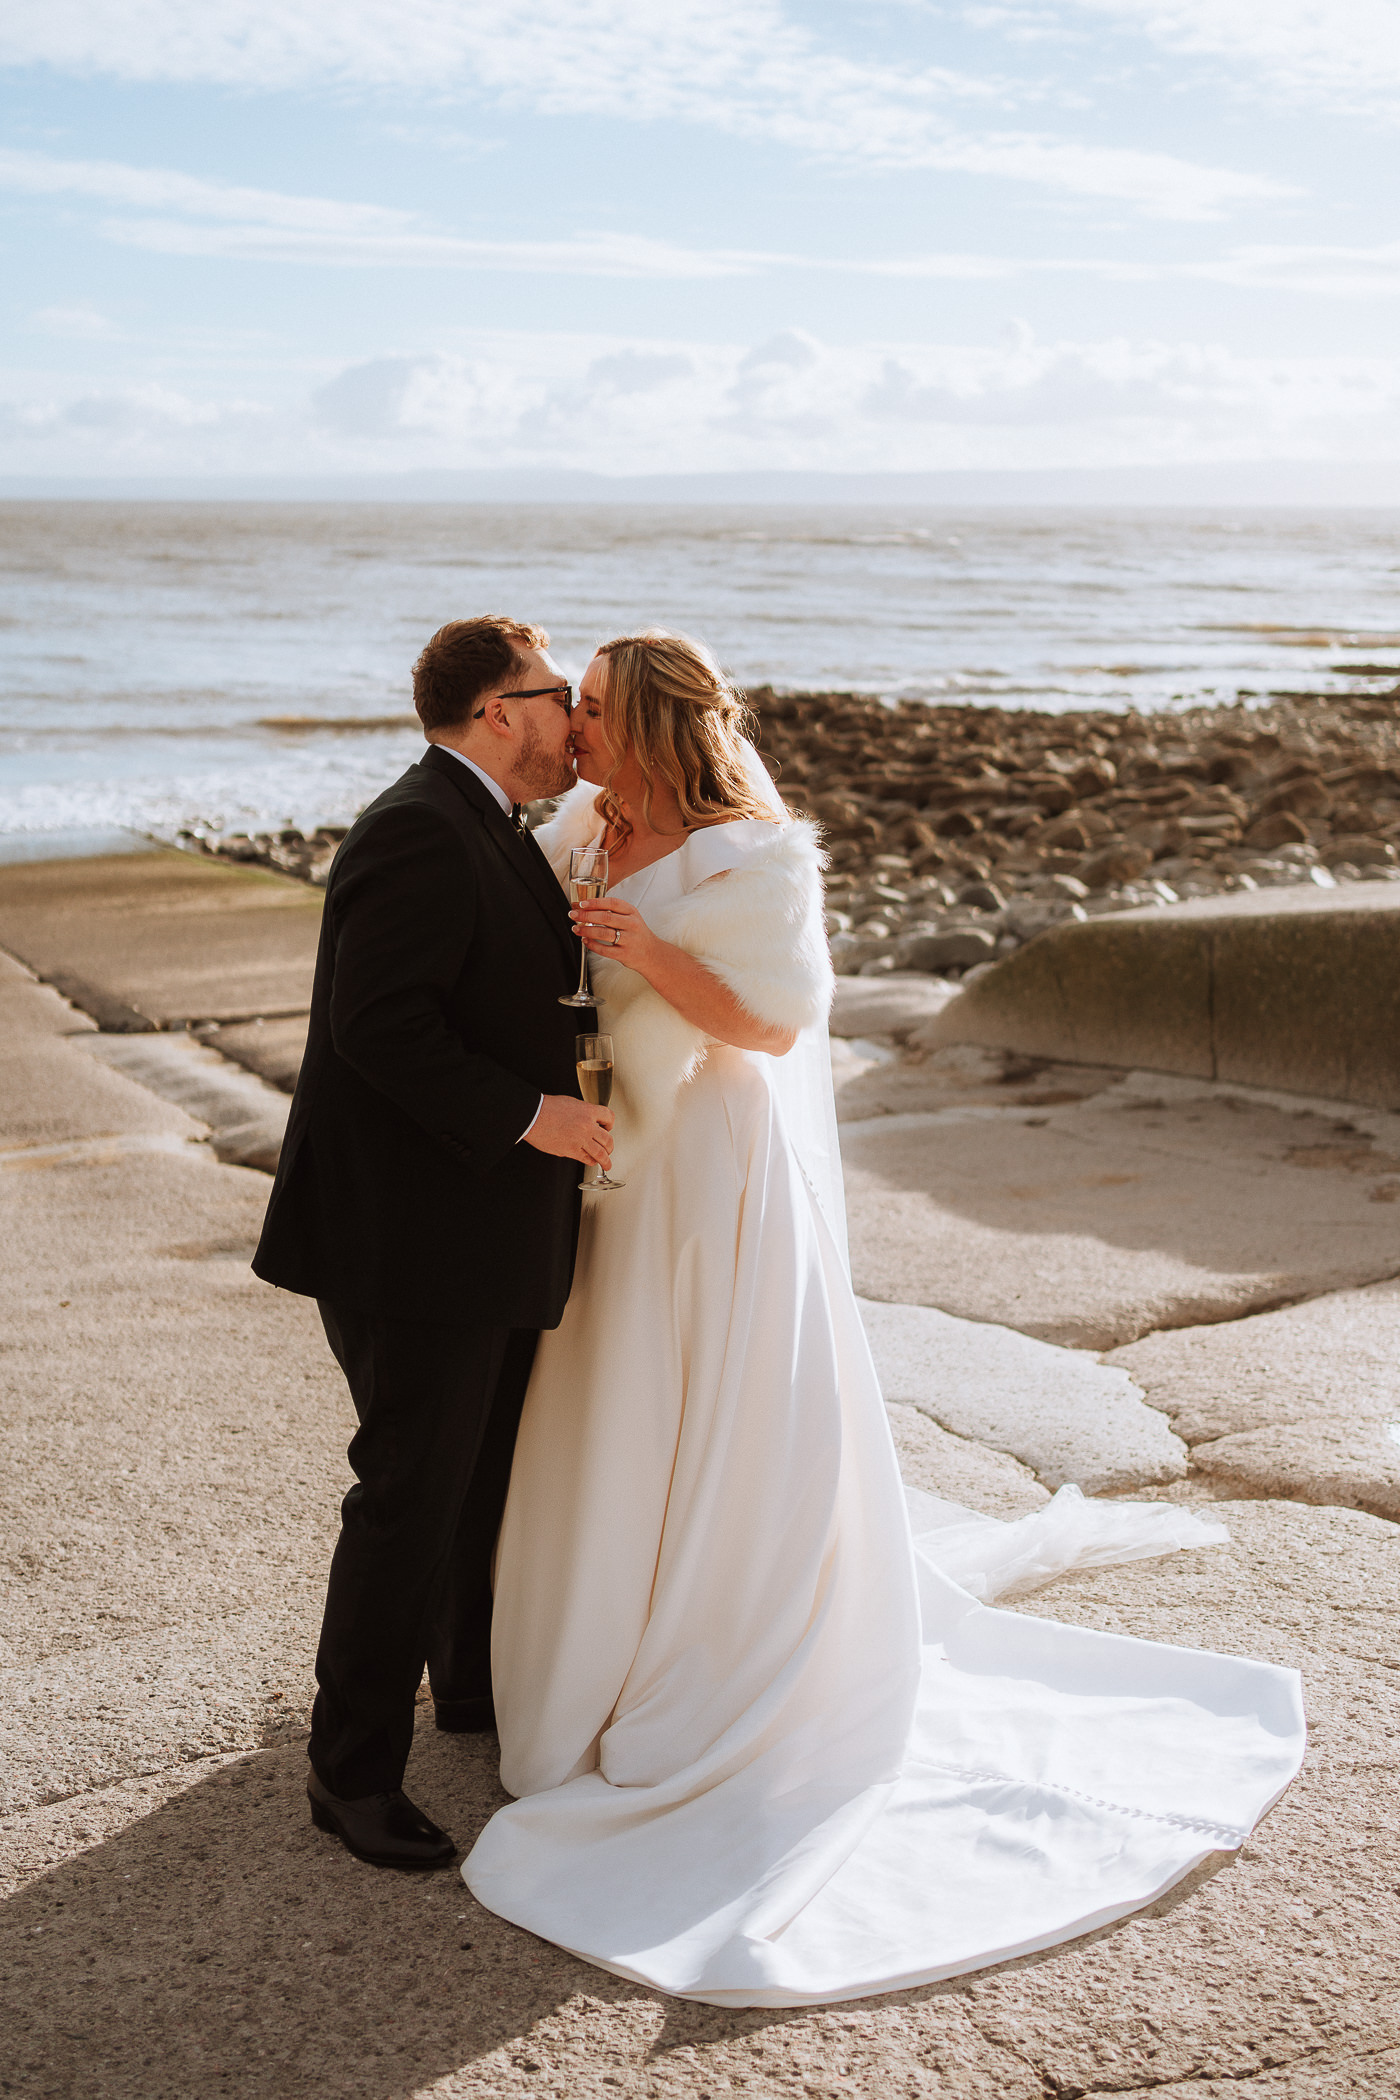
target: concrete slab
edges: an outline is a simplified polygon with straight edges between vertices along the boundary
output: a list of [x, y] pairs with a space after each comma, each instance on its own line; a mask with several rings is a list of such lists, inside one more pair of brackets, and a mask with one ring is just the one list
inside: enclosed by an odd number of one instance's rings
[[1168, 1415], [1175, 1431], [1191, 1444], [1194, 1472], [1222, 1493], [1297, 1499], [1359, 1508], [1400, 1521], [1400, 1283], [1321, 1297], [1287, 1309], [1220, 1326], [1153, 1335], [1115, 1353], [1111, 1360], [1140, 1381], [1150, 1403]]
[[258, 1284], [248, 1267], [268, 1195], [265, 1176], [218, 1164], [204, 1144], [50, 1162], [28, 1172], [0, 1172], [0, 1321], [7, 1343], [0, 1360], [0, 1636], [12, 1674], [0, 1674], [0, 1771], [8, 1807], [104, 1785], [190, 1757], [257, 1744], [288, 1702], [303, 1707], [352, 1414], [311, 1305]]
[[1400, 885], [1375, 881], [1322, 890], [1292, 888], [1230, 894], [1151, 910], [1133, 910], [1052, 928], [968, 986], [924, 1032], [928, 1041], [982, 1043], [1065, 1060], [1140, 1067], [1389, 1107], [1400, 1104]]
[[[914, 2095], [919, 2100], [1041, 2100], [1045, 2093], [1173, 2094], [1213, 2100], [1247, 2087], [1281, 2100], [1387, 2095], [1400, 2048], [1393, 1885], [1400, 1877], [1400, 1703], [1395, 1692], [1400, 1591], [1392, 1529], [1362, 1514], [1258, 1503], [1216, 1506], [1233, 1533], [1231, 1547], [1070, 1578], [1017, 1608], [1107, 1630], [1303, 1664], [1314, 1737], [1305, 1771], [1241, 1854], [1219, 1857], [1153, 1908], [1073, 1944], [949, 1985], [851, 2005], [767, 2013], [684, 2005], [602, 1974], [480, 1910], [453, 1879], [377, 1875], [308, 1826], [301, 1740], [180, 1762], [5, 1818], [0, 1939], [0, 2016], [12, 2041], [5, 2071], [17, 2092], [100, 2100], [185, 2100], [219, 2086], [247, 2100], [314, 2092], [320, 2100], [611, 2100], [697, 2100], [716, 2093]], [[501, 1800], [489, 1739], [441, 1737], [425, 1722], [413, 1752], [411, 1787], [464, 1844]], [[305, 1415], [275, 1448], [297, 1453]]]
[[203, 1033], [201, 1039], [226, 1058], [252, 1072], [286, 1094], [293, 1094], [306, 1045], [308, 1022], [305, 1014], [278, 1020], [259, 1020], [216, 1028]]
[[922, 1306], [862, 1302], [861, 1311], [886, 1400], [911, 1405], [954, 1434], [1016, 1457], [1049, 1489], [1074, 1481], [1088, 1493], [1109, 1493], [1180, 1478], [1186, 1473], [1186, 1450], [1157, 1411], [1147, 1406], [1126, 1372], [1070, 1350], [1055, 1348], [1008, 1329], [955, 1318]]
[[[1231, 1547], [1063, 1580], [1016, 1605], [1019, 1611], [1182, 1645], [1246, 1654], [1303, 1668], [1310, 1750], [1301, 1775], [1240, 1855], [1198, 1887], [1085, 1947], [1070, 1966], [1040, 1959], [972, 1986], [976, 2022], [1001, 2043], [1026, 2049], [1053, 2094], [1172, 2094], [1174, 2100], [1212, 2100], [1269, 2089], [1292, 2100], [1390, 2093], [1396, 2061], [1377, 2069], [1352, 2035], [1370, 2034], [1378, 2054], [1400, 2045], [1400, 1998], [1394, 1984], [1394, 1914], [1382, 1861], [1400, 1857], [1400, 1643], [1396, 1637], [1400, 1564], [1393, 1527], [1358, 1512], [1275, 1503], [1230, 1502], [1211, 1509], [1231, 1530]], [[1341, 1852], [1343, 1827], [1355, 1832], [1356, 1846]]]
[[1360, 1509], [1395, 1522], [1400, 1521], [1400, 1396], [1395, 1397], [1390, 1419], [1358, 1419], [1350, 1414], [1313, 1414], [1294, 1424], [1280, 1424], [1193, 1447], [1192, 1468], [1220, 1494], [1254, 1496]]
[[973, 1045], [957, 1045], [929, 1052], [913, 1049], [918, 1030], [899, 1048], [887, 1037], [883, 1043], [832, 1038], [832, 1062], [838, 1122], [855, 1122], [883, 1115], [932, 1113], [945, 1108], [971, 1106], [1032, 1109], [1063, 1106], [1122, 1082], [1123, 1073], [1115, 1069], [1060, 1064]]
[[322, 900], [320, 890], [260, 869], [242, 868], [171, 851], [0, 866], [0, 944], [110, 1031], [178, 1027], [190, 1020], [227, 1020], [305, 1012], [309, 1003]]
[[[9, 1806], [0, 1816], [0, 2025], [6, 2036], [3, 2077], [15, 2093], [93, 2100], [178, 2100], [220, 2089], [246, 2100], [511, 2100], [541, 2092], [565, 2100], [696, 2100], [721, 2091], [904, 2094], [923, 2100], [1039, 2100], [1047, 2092], [1222, 2096], [1242, 2086], [1284, 2100], [1390, 2092], [1400, 2064], [1393, 1887], [1400, 1882], [1400, 1579], [1392, 1527], [1358, 1512], [1259, 1502], [1221, 1505], [1233, 1546], [1064, 1580], [1017, 1608], [1135, 1635], [1303, 1664], [1315, 1737], [1304, 1775], [1226, 1872], [1210, 1864], [1148, 1912], [1007, 1969], [880, 2001], [774, 2014], [682, 2005], [604, 1975], [480, 1910], [455, 1879], [377, 1875], [311, 1829], [303, 1796], [310, 1664], [352, 1413], [309, 1305], [255, 1284], [247, 1269], [267, 1182], [185, 1141], [200, 1125], [62, 1037], [73, 1016], [20, 972], [1, 968], [0, 1139], [15, 1170], [0, 1173], [0, 1530], [0, 1715]], [[502, 1799], [489, 1738], [444, 1737], [421, 1724], [409, 1775], [415, 1796], [466, 1845]], [[1044, 1498], [1022, 1469], [896, 1408], [897, 1433], [922, 1484], [978, 1506], [977, 1496]], [[55, 1077], [31, 1111], [26, 1076], [44, 1058]]]
[[82, 1044], [95, 1038], [94, 1023], [6, 954], [0, 955], [0, 1154], [105, 1137], [167, 1134], [178, 1140], [199, 1138], [203, 1133], [189, 1117], [159, 1101], [138, 1085], [106, 1070], [82, 1054]]
[[1273, 1426], [1300, 1423], [1314, 1416], [1348, 1416], [1356, 1422], [1386, 1421], [1400, 1413], [1400, 1282], [1392, 1281], [1318, 1297], [1288, 1308], [1228, 1323], [1153, 1334], [1114, 1352], [1107, 1361], [1125, 1370], [1141, 1387], [1149, 1404], [1167, 1416], [1175, 1433], [1192, 1446]]
[[977, 1106], [844, 1124], [842, 1132], [853, 1268], [858, 1290], [869, 1299], [927, 1305], [1075, 1348], [1112, 1349], [1158, 1328], [1198, 1326], [1400, 1273], [1391, 1191], [1400, 1187], [1400, 1119], [1371, 1112], [1349, 1116], [1232, 1089], [1139, 1074], [1084, 1099], [1030, 1113]]
[[887, 1406], [903, 1479], [908, 1485], [1004, 1521], [1011, 1521], [1045, 1504], [1050, 1491], [1039, 1483], [1031, 1469], [1009, 1455], [947, 1431], [916, 1406], [895, 1402]]
[[94, 1035], [83, 1039], [82, 1048], [164, 1099], [173, 1102], [209, 1128], [214, 1151], [220, 1160], [275, 1173], [290, 1106], [286, 1095], [183, 1032], [146, 1035]]
[[206, 1133], [197, 1130], [193, 1139], [171, 1133], [121, 1133], [102, 1138], [70, 1140], [54, 1144], [0, 1149], [0, 1174], [10, 1175], [44, 1171], [54, 1167], [85, 1165], [111, 1165], [130, 1154], [148, 1152], [182, 1153], [190, 1142], [202, 1142]]

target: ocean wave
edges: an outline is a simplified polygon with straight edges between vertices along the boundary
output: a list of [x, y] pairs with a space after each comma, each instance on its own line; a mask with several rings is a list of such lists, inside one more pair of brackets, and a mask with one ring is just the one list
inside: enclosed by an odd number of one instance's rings
[[260, 717], [255, 725], [259, 728], [284, 733], [333, 732], [380, 732], [416, 729], [419, 725], [414, 714], [396, 714], [391, 716], [357, 717], [302, 715], [284, 715]]
[[653, 621], [703, 636], [740, 684], [1068, 712], [1087, 707], [1163, 710], [1279, 688], [1352, 689], [1365, 673], [1356, 658], [1400, 650], [1394, 626], [1400, 515], [1366, 514], [979, 511], [906, 504], [860, 507], [164, 505], [51, 503], [0, 506], [0, 829], [46, 832], [111, 824], [166, 830], [199, 820], [241, 827], [344, 820], [422, 749], [406, 700], [411, 663], [435, 626], [477, 610], [511, 610], [544, 621], [566, 675], [576, 679], [600, 639]]
[[75, 780], [64, 778], [8, 783], [0, 775], [0, 834], [33, 834], [120, 829], [171, 837], [181, 828], [201, 823], [216, 831], [256, 831], [294, 826], [307, 832], [322, 824], [347, 823], [419, 755], [422, 739], [409, 736], [398, 751], [354, 758], [354, 745], [327, 745], [310, 752], [293, 747], [277, 759], [112, 779]]

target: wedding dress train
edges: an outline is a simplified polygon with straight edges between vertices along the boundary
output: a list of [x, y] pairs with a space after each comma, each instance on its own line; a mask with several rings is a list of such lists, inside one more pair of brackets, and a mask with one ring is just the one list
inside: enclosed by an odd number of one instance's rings
[[[711, 2004], [774, 2006], [848, 1999], [957, 1974], [1069, 1938], [1153, 1900], [1213, 1851], [1237, 1847], [1299, 1767], [1304, 1726], [1295, 1671], [1036, 1620], [983, 1602], [1072, 1566], [1173, 1550], [1226, 1536], [1168, 1504], [1098, 1505], [1067, 1489], [1034, 1515], [1008, 1526], [902, 1488], [882, 1398], [810, 1144], [796, 1145], [783, 1062], [714, 1045], [682, 1089], [665, 1140], [628, 1162], [626, 1193], [586, 1203], [575, 1287], [562, 1326], [542, 1338], [520, 1432], [498, 1557], [493, 1666], [504, 1787], [517, 1798], [492, 1817], [461, 1871], [485, 1906], [617, 1975]], [[696, 833], [681, 851], [615, 887], [649, 918], [724, 866], [740, 866], [754, 823]]]

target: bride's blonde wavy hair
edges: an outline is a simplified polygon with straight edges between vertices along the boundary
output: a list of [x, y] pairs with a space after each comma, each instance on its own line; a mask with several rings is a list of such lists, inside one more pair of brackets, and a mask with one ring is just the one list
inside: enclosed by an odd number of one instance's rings
[[743, 742], [757, 726], [740, 691], [729, 681], [703, 643], [657, 628], [602, 643], [596, 653], [608, 660], [602, 702], [602, 732], [614, 758], [597, 807], [620, 842], [630, 836], [632, 829], [612, 784], [628, 752], [636, 759], [644, 784], [643, 811], [650, 824], [655, 790], [661, 784], [673, 790], [687, 830], [741, 817], [781, 821], [751, 785], [743, 753]]

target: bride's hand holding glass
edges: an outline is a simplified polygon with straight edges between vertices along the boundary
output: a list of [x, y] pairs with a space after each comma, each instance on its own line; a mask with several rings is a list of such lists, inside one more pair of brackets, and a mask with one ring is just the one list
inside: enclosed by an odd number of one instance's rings
[[570, 914], [587, 953], [612, 957], [649, 978], [664, 949], [670, 946], [650, 931], [636, 906], [614, 896], [600, 900], [576, 905]]
[[571, 915], [586, 954], [610, 956], [639, 973], [664, 1000], [706, 1036], [739, 1049], [784, 1056], [796, 1043], [798, 1030], [761, 1021], [743, 1005], [741, 998], [699, 957], [653, 933], [634, 905], [612, 895], [605, 899], [576, 906]]

